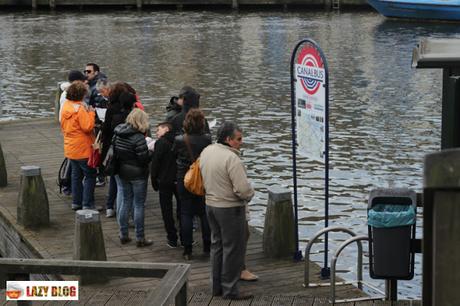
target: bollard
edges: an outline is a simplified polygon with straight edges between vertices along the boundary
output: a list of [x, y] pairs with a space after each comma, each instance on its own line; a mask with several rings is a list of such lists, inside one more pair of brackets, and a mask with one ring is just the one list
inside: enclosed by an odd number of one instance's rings
[[0, 144], [0, 187], [4, 187], [7, 186], [7, 174], [6, 165], [2, 148], [1, 143]]
[[264, 252], [267, 257], [278, 258], [292, 256], [295, 251], [295, 231], [293, 209], [293, 207], [290, 190], [275, 188], [269, 191], [269, 195], [267, 209], [266, 211], [263, 235], [263, 248]]
[[49, 204], [45, 185], [41, 175], [41, 169], [37, 166], [21, 166], [21, 173], [17, 211], [17, 222], [25, 227], [36, 228], [49, 225]]
[[427, 155], [424, 164], [424, 184], [423, 241], [423, 305], [460, 305], [460, 293], [458, 285], [460, 281], [460, 166], [460, 149], [450, 149]]
[[[74, 246], [74, 260], [83, 260], [106, 261], [107, 259], [105, 249], [104, 238], [101, 225], [100, 215], [98, 211], [94, 210], [80, 210], [76, 212]], [[79, 281], [83, 284], [89, 284], [103, 282], [107, 281], [107, 278], [103, 276], [88, 275], [82, 274]]]

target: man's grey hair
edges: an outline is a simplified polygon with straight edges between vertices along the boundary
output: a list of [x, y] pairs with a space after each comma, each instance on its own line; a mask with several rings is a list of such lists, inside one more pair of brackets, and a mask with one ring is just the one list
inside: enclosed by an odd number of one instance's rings
[[110, 85], [111, 85], [107, 79], [99, 79], [96, 84], [96, 88], [99, 92], [102, 88], [110, 87]]
[[242, 132], [242, 130], [236, 123], [228, 121], [225, 121], [219, 128], [217, 132], [217, 143], [225, 144], [226, 142], [227, 137], [233, 138], [233, 135], [234, 137], [236, 131]]

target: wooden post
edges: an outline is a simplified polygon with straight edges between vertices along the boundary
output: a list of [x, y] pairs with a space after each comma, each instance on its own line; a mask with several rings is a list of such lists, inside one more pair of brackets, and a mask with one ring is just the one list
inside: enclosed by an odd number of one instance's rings
[[238, 0], [232, 0], [232, 9], [238, 9]]
[[278, 258], [290, 256], [293, 256], [295, 249], [295, 232], [293, 208], [292, 200], [290, 191], [285, 189], [273, 189], [269, 191], [268, 205], [265, 216], [265, 222], [263, 236], [263, 248], [264, 252], [267, 257]]
[[31, 0], [32, 9], [36, 9], [37, 7], [37, 0]]
[[7, 186], [7, 174], [6, 165], [2, 148], [1, 143], [0, 144], [0, 187], [4, 187]]
[[49, 5], [51, 9], [55, 9], [56, 5], [56, 4], [55, 0], [49, 0]]
[[142, 4], [143, 6], [142, 1], [143, 0], [136, 0], [136, 3], [137, 9], [142, 9]]
[[[99, 211], [94, 210], [80, 210], [76, 212], [75, 227], [74, 254], [74, 260], [83, 260], [106, 261], [107, 259], [105, 249], [104, 238], [102, 230]], [[108, 278], [101, 276], [81, 274], [80, 281], [83, 284], [90, 284], [94, 283], [105, 282]]]
[[49, 204], [45, 185], [41, 175], [41, 169], [37, 166], [21, 166], [21, 173], [17, 211], [17, 222], [25, 227], [36, 228], [49, 225]]
[[58, 82], [57, 84], [57, 88], [55, 97], [55, 101], [54, 105], [55, 109], [55, 122], [59, 123], [59, 118], [60, 102], [60, 98], [62, 93], [61, 86], [60, 87], [61, 83], [62, 82]]
[[424, 172], [424, 209], [423, 258], [423, 305], [460, 305], [460, 292], [456, 284], [460, 284], [460, 165], [460, 149], [449, 149], [434, 154], [430, 154], [425, 157]]

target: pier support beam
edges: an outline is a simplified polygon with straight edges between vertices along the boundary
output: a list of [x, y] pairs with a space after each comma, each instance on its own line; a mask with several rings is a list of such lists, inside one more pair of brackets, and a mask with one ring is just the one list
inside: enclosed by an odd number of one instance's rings
[[17, 211], [17, 222], [25, 227], [32, 228], [36, 228], [50, 225], [49, 224], [49, 205], [47, 193], [41, 174], [41, 169], [37, 166], [21, 166], [21, 173]]
[[263, 235], [263, 249], [266, 256], [273, 258], [292, 257], [295, 251], [295, 232], [293, 208], [291, 193], [289, 190], [277, 188], [269, 190], [269, 195], [267, 209], [266, 211]]
[[7, 174], [6, 165], [2, 148], [1, 143], [0, 144], [0, 187], [4, 187], [7, 186]]
[[37, 7], [37, 0], [31, 0], [32, 9], [36, 9]]
[[[104, 238], [101, 225], [100, 215], [98, 211], [94, 210], [80, 210], [76, 212], [75, 225], [74, 256], [74, 260], [84, 260], [105, 261], [107, 260], [104, 241]], [[83, 284], [87, 284], [98, 283], [107, 281], [106, 277], [91, 275], [86, 275], [82, 274], [79, 281]]]
[[460, 149], [450, 149], [425, 156], [424, 171], [424, 178], [423, 249], [423, 305], [460, 305], [460, 292], [456, 284], [460, 284], [460, 221], [460, 174]]
[[142, 1], [143, 0], [136, 0], [136, 3], [137, 9], [142, 9], [143, 4]]
[[56, 5], [56, 4], [55, 0], [49, 0], [49, 5], [51, 9], [55, 9]]
[[232, 9], [238, 9], [239, 3], [238, 5], [238, 0], [232, 0]]

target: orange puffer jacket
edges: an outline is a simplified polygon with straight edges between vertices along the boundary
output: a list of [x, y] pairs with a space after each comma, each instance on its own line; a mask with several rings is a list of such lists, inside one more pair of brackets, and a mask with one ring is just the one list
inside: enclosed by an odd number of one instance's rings
[[64, 154], [67, 158], [76, 160], [89, 158], [91, 151], [91, 147], [94, 141], [94, 135], [93, 130], [95, 122], [95, 111], [87, 111], [85, 104], [80, 101], [78, 102], [67, 100], [62, 107], [61, 120], [61, 129], [64, 136]]

